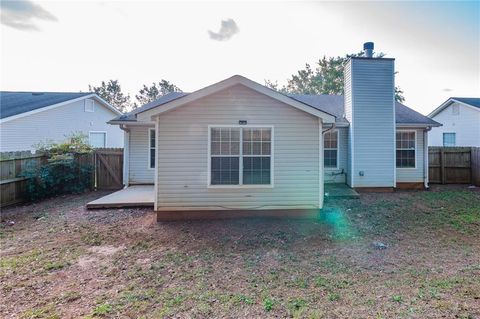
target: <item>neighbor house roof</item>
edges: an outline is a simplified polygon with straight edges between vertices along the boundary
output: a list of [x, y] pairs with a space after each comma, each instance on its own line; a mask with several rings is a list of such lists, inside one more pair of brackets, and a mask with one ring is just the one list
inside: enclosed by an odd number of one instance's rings
[[96, 99], [101, 102], [114, 112], [118, 114], [121, 113], [95, 94], [90, 92], [81, 92], [77, 93], [69, 92], [22, 92], [0, 91], [0, 119], [4, 119], [25, 114], [31, 112], [43, 110], [43, 108], [60, 106], [66, 103], [91, 97]]
[[448, 100], [443, 103], [429, 114], [428, 116], [430, 117], [434, 117], [435, 116], [442, 111], [451, 104], [455, 102], [459, 102], [466, 105], [474, 108], [479, 110], [480, 112], [480, 98], [457, 97], [450, 97]]
[[[324, 112], [334, 115], [339, 120], [343, 118], [344, 108], [344, 99], [343, 95], [316, 95], [294, 94], [288, 94], [287, 96], [298, 101]], [[396, 123], [400, 125], [404, 124], [409, 125], [422, 125], [437, 126], [440, 124], [435, 121], [398, 102], [395, 102]], [[124, 115], [116, 117], [112, 122], [136, 122], [136, 114], [137, 114], [182, 97], [188, 95], [189, 93], [172, 92], [168, 94], [133, 111]]]

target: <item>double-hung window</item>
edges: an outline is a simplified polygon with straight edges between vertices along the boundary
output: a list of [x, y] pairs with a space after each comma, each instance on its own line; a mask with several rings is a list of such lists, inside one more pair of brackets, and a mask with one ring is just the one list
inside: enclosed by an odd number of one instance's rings
[[272, 138], [273, 132], [272, 127], [210, 127], [210, 155], [210, 178], [209, 185], [272, 185]]
[[416, 131], [396, 131], [396, 168], [416, 168], [416, 140], [415, 142], [416, 135]]
[[337, 168], [338, 158], [338, 131], [329, 131], [324, 134], [324, 167], [327, 168]]

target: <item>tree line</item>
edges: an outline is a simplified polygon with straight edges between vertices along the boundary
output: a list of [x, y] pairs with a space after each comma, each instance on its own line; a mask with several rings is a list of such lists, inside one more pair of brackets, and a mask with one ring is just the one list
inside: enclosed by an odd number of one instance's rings
[[108, 82], [102, 81], [100, 86], [95, 86], [89, 85], [89, 91], [95, 93], [103, 99], [123, 113], [128, 110], [131, 110], [160, 98], [162, 96], [172, 92], [182, 92], [182, 90], [172, 83], [163, 79], [157, 83], [153, 82], [151, 86], [144, 85], [135, 96], [136, 102], [132, 101], [130, 95], [123, 92], [120, 84], [118, 80], [109, 80]]
[[[344, 66], [349, 57], [358, 57], [363, 56], [363, 52], [353, 54], [344, 56], [330, 57], [325, 56], [317, 61], [313, 68], [308, 62], [304, 68], [298, 71], [289, 78], [286, 85], [280, 87], [277, 81], [265, 80], [265, 86], [285, 94], [330, 94], [339, 95], [343, 94], [344, 86]], [[157, 83], [153, 83], [150, 86], [144, 85], [135, 96], [136, 101], [132, 101], [130, 95], [123, 92], [120, 84], [118, 80], [110, 80], [107, 82], [102, 81], [100, 86], [95, 87], [89, 84], [89, 91], [95, 93], [122, 112], [133, 109], [153, 101], [171, 92], [182, 92], [182, 90], [174, 84], [166, 80], [162, 79]], [[395, 87], [395, 101], [402, 102], [405, 100], [404, 93], [399, 87]], [[384, 57], [385, 53], [377, 53], [374, 57]]]

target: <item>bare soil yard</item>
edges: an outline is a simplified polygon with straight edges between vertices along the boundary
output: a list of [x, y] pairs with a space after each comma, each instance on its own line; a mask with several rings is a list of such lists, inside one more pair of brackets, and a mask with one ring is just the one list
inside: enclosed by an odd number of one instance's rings
[[462, 186], [452, 187], [437, 187], [427, 192], [401, 192], [389, 194], [362, 194], [361, 199], [328, 201], [326, 211], [316, 220], [254, 219], [157, 223], [151, 209], [96, 210], [86, 211], [84, 204], [106, 193], [97, 193], [60, 197], [29, 205], [2, 210], [0, 270], [0, 318], [112, 318], [145, 317], [206, 318], [219, 317], [242, 318], [298, 317], [313, 318], [390, 318], [394, 317], [441, 318], [480, 318], [480, 191]]

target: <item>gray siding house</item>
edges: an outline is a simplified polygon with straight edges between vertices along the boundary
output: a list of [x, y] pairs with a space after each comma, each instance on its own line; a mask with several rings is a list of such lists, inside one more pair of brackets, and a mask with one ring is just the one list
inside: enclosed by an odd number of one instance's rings
[[87, 136], [90, 144], [95, 147], [123, 147], [123, 132], [116, 126], [107, 124], [108, 121], [120, 115], [121, 113], [95, 94], [89, 93], [30, 92], [11, 92], [1, 91], [0, 96], [0, 152], [15, 151], [35, 150], [37, 143], [62, 142], [70, 135], [76, 133], [81, 133]]
[[345, 69], [345, 95], [285, 95], [238, 75], [191, 93], [172, 93], [110, 121], [125, 130], [124, 178], [126, 186], [137, 184], [155, 184], [154, 207], [157, 212], [179, 213], [205, 211], [237, 211], [266, 210], [271, 212], [313, 210], [322, 209], [324, 198], [324, 183], [344, 183], [354, 188], [371, 188], [387, 190], [403, 187], [426, 188], [428, 180], [427, 157], [427, 130], [440, 124], [394, 100], [394, 58], [350, 58]]

